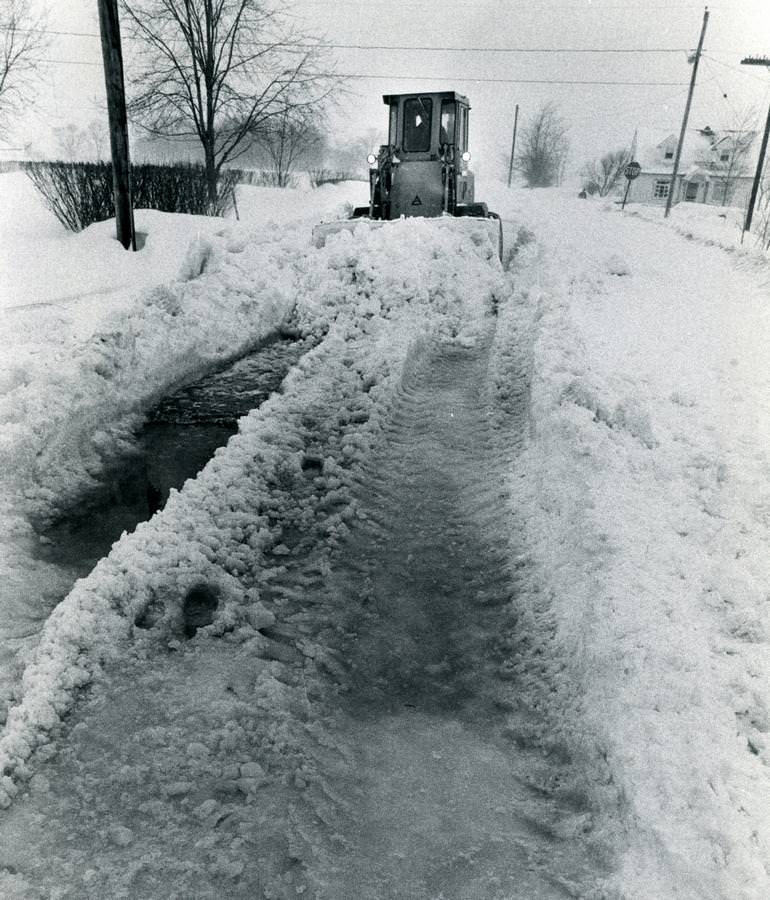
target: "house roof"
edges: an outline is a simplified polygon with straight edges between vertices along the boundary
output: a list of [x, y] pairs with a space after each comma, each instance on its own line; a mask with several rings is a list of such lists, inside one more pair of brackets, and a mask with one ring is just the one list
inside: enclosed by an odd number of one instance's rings
[[[671, 133], [651, 136], [643, 143], [638, 139], [637, 159], [642, 166], [642, 170], [650, 173], [670, 175], [673, 171], [674, 158], [678, 141], [678, 135]], [[679, 167], [679, 172], [684, 173], [695, 163], [695, 159], [710, 148], [710, 141], [699, 132], [690, 130], [686, 135]], [[665, 150], [673, 154], [670, 159], [665, 159]]]
[[704, 167], [699, 165], [693, 165], [684, 173], [685, 180], [689, 182], [700, 181], [710, 181], [712, 177], [715, 173]]
[[[714, 132], [706, 125], [703, 129], [693, 128], [687, 130], [678, 171], [682, 175], [699, 166], [710, 161], [719, 161], [714, 149], [729, 145], [740, 132], [728, 131]], [[636, 158], [642, 167], [642, 171], [649, 174], [671, 175], [678, 141], [678, 134], [661, 132], [644, 132], [640, 130], [637, 134], [637, 147]], [[744, 167], [748, 172], [753, 172], [758, 157], [759, 143], [755, 138], [745, 157]], [[669, 150], [674, 155], [669, 159], [665, 159], [665, 150]]]

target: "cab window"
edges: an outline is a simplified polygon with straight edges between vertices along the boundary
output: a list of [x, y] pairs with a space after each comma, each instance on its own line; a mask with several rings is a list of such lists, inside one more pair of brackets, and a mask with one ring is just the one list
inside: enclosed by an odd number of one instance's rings
[[440, 144], [455, 143], [455, 115], [456, 105], [454, 101], [450, 100], [443, 100], [441, 108], [441, 119]]
[[460, 152], [467, 150], [467, 112], [466, 107], [460, 106], [458, 112], [457, 144]]
[[389, 144], [394, 145], [397, 143], [397, 132], [398, 110], [398, 103], [391, 103], [390, 107], [389, 128], [389, 136], [388, 140]]
[[404, 150], [414, 152], [426, 152], [430, 150], [431, 142], [432, 99], [428, 98], [409, 98], [404, 103]]

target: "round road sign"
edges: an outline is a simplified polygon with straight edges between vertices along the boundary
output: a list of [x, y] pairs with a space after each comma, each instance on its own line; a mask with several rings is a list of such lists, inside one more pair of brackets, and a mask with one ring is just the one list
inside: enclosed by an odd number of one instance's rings
[[625, 177], [629, 180], [633, 180], [639, 175], [641, 171], [641, 167], [639, 163], [635, 161], [633, 161], [626, 165], [624, 169], [624, 173]]

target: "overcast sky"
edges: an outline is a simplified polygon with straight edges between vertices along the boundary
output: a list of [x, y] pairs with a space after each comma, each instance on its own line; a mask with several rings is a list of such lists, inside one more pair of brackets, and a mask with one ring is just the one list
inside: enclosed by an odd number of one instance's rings
[[[369, 0], [295, 0], [292, 12], [308, 33], [336, 44], [378, 45], [378, 49], [333, 48], [339, 72], [353, 76], [352, 91], [336, 121], [341, 139], [385, 126], [385, 111], [380, 95], [415, 90], [454, 89], [469, 96], [473, 108], [471, 146], [478, 174], [491, 174], [509, 150], [514, 108], [518, 102], [524, 119], [547, 100], [555, 101], [570, 127], [572, 168], [578, 168], [587, 158], [629, 143], [636, 127], [647, 133], [678, 132], [691, 71], [686, 52], [696, 47], [702, 23], [704, 4], [685, 0], [394, 0], [385, 3]], [[757, 106], [762, 125], [770, 98], [770, 70], [739, 65], [744, 56], [770, 55], [770, 0], [715, 0], [709, 5], [710, 16], [690, 126], [730, 127], [747, 104]], [[72, 121], [82, 125], [95, 117], [104, 93], [99, 41], [95, 36], [53, 35], [46, 84], [32, 113], [18, 126], [15, 143], [34, 141], [39, 147], [50, 147], [50, 128]], [[96, 0], [49, 0], [49, 26], [53, 31], [98, 34]], [[419, 47], [414, 50], [382, 49], [395, 46]]]

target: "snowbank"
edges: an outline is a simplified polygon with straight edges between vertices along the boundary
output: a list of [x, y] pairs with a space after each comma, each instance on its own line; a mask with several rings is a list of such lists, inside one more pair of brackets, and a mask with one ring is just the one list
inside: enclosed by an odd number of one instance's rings
[[[146, 235], [145, 247], [138, 253], [125, 252], [113, 237], [114, 222], [97, 223], [76, 236], [65, 232], [45, 209], [25, 175], [14, 173], [0, 177], [0, 189], [4, 191], [0, 272], [4, 340], [0, 356], [0, 460], [4, 483], [13, 494], [22, 493], [24, 517], [50, 515], [89, 485], [107, 455], [119, 449], [141, 414], [169, 388], [224, 360], [236, 357], [277, 328], [293, 310], [311, 225], [325, 214], [333, 214], [360, 185], [336, 185], [308, 193], [243, 187], [239, 207], [244, 223], [137, 210], [137, 229]], [[279, 232], [272, 223], [292, 221], [293, 227]]]
[[532, 700], [551, 712], [548, 740], [565, 743], [599, 792], [604, 828], [616, 831], [626, 847], [615, 887], [624, 898], [763, 898], [770, 884], [770, 818], [767, 814], [770, 642], [767, 586], [770, 581], [770, 522], [767, 511], [770, 381], [764, 360], [769, 338], [765, 273], [735, 265], [722, 251], [670, 237], [670, 232], [550, 194], [516, 193], [517, 213], [538, 238], [526, 233], [515, 257], [518, 287], [515, 305], [502, 311], [497, 369], [528, 380], [531, 397], [530, 439], [512, 471], [513, 511], [525, 535], [517, 559], [527, 641], [519, 649], [521, 674], [532, 679]]
[[[305, 276], [312, 223], [340, 208], [361, 185], [338, 185], [311, 192], [242, 187], [239, 206], [242, 222], [137, 210], [136, 222], [145, 239], [141, 252], [125, 252], [114, 238], [114, 222], [97, 223], [79, 234], [71, 234], [57, 223], [23, 172], [0, 175], [0, 316], [3, 338], [0, 354], [0, 605], [4, 628], [31, 609], [33, 621], [67, 592], [67, 573], [37, 558], [37, 538], [30, 523], [46, 522], [98, 484], [111, 460], [132, 449], [133, 432], [154, 402], [172, 387], [246, 351], [281, 325], [294, 309], [300, 284]], [[0, 698], [5, 695], [14, 654], [4, 641], [0, 649]], [[274, 222], [294, 222], [279, 231]]]
[[54, 306], [69, 318], [77, 316], [80, 329], [88, 329], [91, 320], [100, 318], [103, 306], [113, 309], [125, 303], [125, 298], [148, 288], [177, 278], [187, 246], [197, 238], [221, 231], [225, 222], [207, 217], [173, 215], [150, 210], [139, 210], [136, 214], [136, 229], [146, 237], [146, 244], [139, 253], [126, 252], [116, 240], [114, 220], [97, 223], [77, 234], [68, 232], [44, 206], [41, 198], [25, 174], [20, 172], [0, 175], [0, 309], [13, 309], [15, 320], [27, 306]]
[[[768, 251], [762, 249], [758, 236], [754, 233], [746, 235], [742, 239], [742, 230], [746, 214], [744, 209], [733, 207], [724, 207], [682, 202], [672, 208], [669, 218], [663, 218], [664, 208], [656, 206], [634, 205], [626, 208], [626, 213], [671, 229], [687, 239], [762, 260], [767, 260]], [[757, 219], [753, 224], [756, 231]]]
[[223, 234], [194, 240], [181, 263], [179, 279], [124, 299], [114, 312], [100, 315], [99, 327], [84, 337], [64, 311], [56, 316], [47, 310], [43, 323], [28, 308], [16, 317], [6, 310], [7, 338], [13, 345], [13, 354], [0, 371], [0, 421], [4, 422], [0, 456], [5, 479], [23, 487], [27, 514], [42, 515], [47, 504], [64, 504], [87, 485], [88, 475], [98, 474], [100, 459], [117, 445], [116, 431], [128, 435], [137, 418], [171, 385], [186, 380], [220, 360], [236, 356], [275, 329], [290, 314], [296, 299], [295, 275], [290, 260], [299, 253], [295, 236], [267, 231], [233, 238]]
[[[461, 342], [475, 341], [496, 292], [505, 290], [485, 230], [436, 228], [417, 221], [394, 224], [393, 228], [338, 235], [322, 250], [308, 255], [298, 285], [297, 321], [304, 331], [327, 332], [323, 341], [300, 362], [277, 395], [239, 422], [239, 432], [180, 493], [174, 492], [162, 512], [124, 537], [54, 611], [25, 670], [16, 701], [10, 708], [0, 742], [0, 768], [5, 774], [0, 792], [0, 805], [7, 805], [18, 790], [11, 775], [29, 776], [24, 761], [55, 727], [79, 688], [90, 680], [101, 660], [121, 654], [148, 622], [172, 640], [181, 636], [184, 601], [192, 590], [202, 585], [220, 600], [214, 630], [244, 629], [245, 638], [258, 639], [253, 623], [259, 604], [258, 576], [267, 555], [288, 554], [285, 534], [293, 528], [312, 529], [318, 503], [335, 501], [340, 511], [318, 517], [329, 553], [346, 530], [345, 520], [354, 513], [350, 503], [351, 471], [366, 455], [397, 390], [404, 367], [428, 335]], [[229, 247], [231, 254], [269, 253], [261, 234], [258, 243], [243, 241]], [[304, 459], [322, 460], [322, 472], [309, 483], [303, 464]], [[213, 288], [201, 277], [194, 282], [196, 296]], [[227, 266], [223, 263], [217, 278], [227, 277]]]

